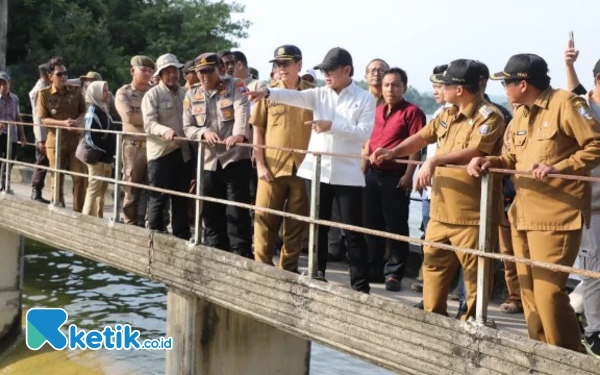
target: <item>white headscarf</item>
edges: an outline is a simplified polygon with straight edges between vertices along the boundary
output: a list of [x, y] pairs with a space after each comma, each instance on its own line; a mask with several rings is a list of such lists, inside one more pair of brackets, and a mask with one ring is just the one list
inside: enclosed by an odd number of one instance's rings
[[87, 88], [85, 101], [88, 106], [93, 104], [99, 107], [103, 110], [108, 114], [108, 103], [104, 101], [103, 96], [103, 90], [107, 82], [105, 81], [95, 81], [91, 82]]

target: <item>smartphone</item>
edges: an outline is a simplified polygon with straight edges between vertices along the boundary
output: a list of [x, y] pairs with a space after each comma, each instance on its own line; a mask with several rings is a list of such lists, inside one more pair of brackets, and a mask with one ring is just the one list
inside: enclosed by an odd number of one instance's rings
[[570, 31], [569, 34], [569, 47], [571, 48], [575, 48], [574, 35], [573, 31]]

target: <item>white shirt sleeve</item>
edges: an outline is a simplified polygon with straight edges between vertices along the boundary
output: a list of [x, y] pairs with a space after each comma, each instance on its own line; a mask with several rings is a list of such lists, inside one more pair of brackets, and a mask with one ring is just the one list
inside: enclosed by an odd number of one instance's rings
[[311, 110], [315, 110], [315, 105], [318, 94], [318, 89], [316, 88], [301, 91], [288, 89], [270, 88], [270, 95], [268, 99], [275, 102]]

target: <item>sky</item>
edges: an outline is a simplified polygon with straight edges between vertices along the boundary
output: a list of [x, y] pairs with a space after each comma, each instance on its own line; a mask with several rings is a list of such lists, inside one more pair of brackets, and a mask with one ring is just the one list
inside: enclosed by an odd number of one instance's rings
[[[424, 0], [418, 1], [396, 0], [371, 0], [365, 1], [345, 0], [304, 0], [300, 3], [280, 0], [235, 0], [245, 6], [245, 12], [233, 16], [251, 21], [247, 39], [238, 40], [240, 50], [245, 53], [251, 66], [259, 69], [261, 80], [269, 76], [271, 59], [276, 48], [283, 44], [296, 44], [303, 52], [304, 69], [311, 68], [320, 63], [328, 50], [334, 47], [343, 47], [353, 55], [356, 79], [363, 79], [366, 65], [372, 58], [383, 58], [392, 66], [398, 66], [407, 71], [409, 83], [420, 91], [431, 91], [429, 77], [434, 66], [460, 58], [468, 58], [480, 60], [487, 64], [492, 73], [502, 70], [511, 55], [519, 53], [536, 53], [548, 61], [553, 87], [566, 88], [564, 55], [570, 29], [574, 31], [575, 47], [581, 51], [576, 66], [580, 81], [590, 90], [593, 84], [592, 70], [600, 55], [600, 1], [596, 0]], [[504, 95], [501, 83], [490, 82], [487, 92], [492, 95]]]

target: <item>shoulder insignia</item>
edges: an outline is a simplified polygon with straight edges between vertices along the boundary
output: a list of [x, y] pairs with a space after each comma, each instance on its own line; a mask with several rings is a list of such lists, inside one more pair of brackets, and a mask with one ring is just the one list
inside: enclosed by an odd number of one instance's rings
[[479, 127], [479, 132], [481, 135], [485, 135], [490, 133], [491, 129], [491, 126], [486, 124], [484, 124]]
[[447, 121], [442, 120], [441, 119], [440, 124], [443, 128], [447, 128], [448, 126], [446, 122]]
[[491, 115], [493, 111], [486, 105], [484, 105], [480, 107], [479, 112], [483, 119], [486, 119]]
[[241, 81], [236, 82], [235, 87], [243, 94], [248, 91], [248, 89], [243, 81], [239, 80]]
[[191, 102], [189, 98], [186, 97], [184, 100], [183, 105], [184, 110], [188, 111], [191, 105]]
[[200, 101], [205, 99], [205, 97], [203, 93], [196, 93], [194, 97], [194, 100]]
[[577, 110], [580, 115], [580, 116], [589, 121], [589, 120], [593, 120], [593, 113], [592, 115], [590, 108], [585, 105], [580, 105]]

